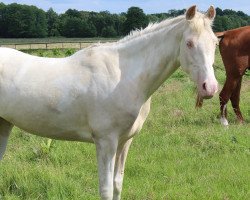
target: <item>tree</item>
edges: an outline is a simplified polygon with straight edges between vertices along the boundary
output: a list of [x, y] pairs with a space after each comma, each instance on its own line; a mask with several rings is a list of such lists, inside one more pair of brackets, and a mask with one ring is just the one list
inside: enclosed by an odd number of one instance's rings
[[185, 9], [180, 10], [172, 9], [168, 11], [169, 16], [171, 17], [175, 17], [181, 15], [185, 13]]
[[62, 28], [63, 30], [62, 35], [68, 37], [81, 37], [83, 30], [83, 24], [81, 19], [76, 17], [67, 17], [64, 24], [63, 23], [63, 28]]
[[124, 35], [123, 34], [123, 29], [124, 23], [126, 20], [126, 14], [124, 13], [119, 14], [121, 15], [115, 14], [113, 15], [114, 25], [115, 26], [113, 26], [118, 36]]
[[74, 17], [66, 17], [66, 19], [64, 19], [64, 23], [62, 24], [61, 33], [62, 36], [73, 38], [71, 37], [95, 37], [96, 35], [96, 29], [92, 22], [87, 22], [87, 21], [80, 18]]
[[102, 37], [113, 37], [117, 36], [117, 32], [115, 30], [113, 26], [106, 26], [108, 27], [104, 27], [102, 30]]
[[155, 15], [148, 15], [148, 18], [149, 22], [153, 23], [158, 22], [159, 22], [159, 18]]
[[0, 37], [4, 37], [5, 34], [4, 33], [6, 29], [5, 27], [4, 20], [4, 11], [6, 7], [4, 3], [1, 2], [0, 5]]
[[31, 31], [34, 27], [35, 16], [30, 7], [21, 5], [14, 3], [9, 5], [8, 5], [3, 12], [3, 21], [5, 30], [4, 33], [4, 37], [31, 37], [30, 33]]
[[45, 11], [44, 11], [40, 9], [35, 8], [37, 7], [31, 6], [33, 7], [33, 11], [35, 15], [35, 30], [32, 31], [32, 37], [39, 38], [39, 37], [42, 38], [47, 36], [48, 35], [47, 28], [47, 24], [46, 15]]
[[83, 23], [82, 37], [95, 37], [97, 36], [97, 32], [96, 28], [92, 22], [90, 21], [83, 21], [85, 20], [82, 21]]
[[223, 16], [223, 13], [222, 9], [218, 8], [216, 8], [216, 16]]
[[214, 21], [213, 25], [213, 29], [215, 32], [219, 32], [224, 31], [223, 25], [222, 22], [222, 16], [217, 16]]
[[99, 36], [103, 36], [102, 35], [103, 28], [111, 26], [113, 26], [114, 29], [115, 23], [115, 19], [112, 14], [111, 14], [107, 11], [103, 11], [99, 13], [92, 12], [90, 16], [89, 20], [91, 20], [96, 28], [97, 32], [98, 37]]
[[74, 9], [69, 9], [64, 13], [69, 17], [81, 18], [81, 14], [78, 10]]
[[126, 17], [127, 18], [125, 22], [124, 23], [124, 33], [127, 34], [132, 30], [143, 28], [144, 28], [148, 25], [149, 21], [147, 17], [144, 13], [142, 9], [138, 7], [130, 7], [127, 12]]
[[48, 36], [52, 37], [55, 36], [59, 36], [60, 34], [58, 28], [59, 30], [59, 18], [57, 13], [51, 8], [46, 12], [47, 24], [48, 32]]
[[5, 37], [14, 37], [18, 38], [23, 37], [21, 38], [30, 37], [46, 37], [47, 35], [47, 27], [46, 16], [44, 11], [34, 6], [21, 5], [19, 4], [14, 3], [5, 7], [2, 11], [2, 22], [4, 30], [2, 32], [2, 36]]
[[[161, 13], [145, 15], [142, 9], [137, 7], [130, 7], [126, 13], [112, 14], [107, 11], [97, 12], [80, 11], [73, 9], [69, 9], [64, 13], [59, 15], [51, 8], [46, 12], [34, 6], [21, 5], [16, 3], [5, 5], [4, 3], [0, 3], [0, 37], [32, 38], [50, 36], [79, 37], [94, 37], [98, 36], [107, 37], [111, 37], [122, 36], [129, 33], [132, 30], [145, 28], [149, 22], [159, 22], [167, 18], [177, 16], [182, 14], [186, 11], [184, 9], [180, 10], [172, 9], [165, 13]], [[249, 16], [241, 11], [236, 11], [229, 9], [223, 10], [219, 8], [215, 8], [217, 13], [213, 26], [214, 31], [222, 31], [243, 26], [250, 25], [250, 16]]]

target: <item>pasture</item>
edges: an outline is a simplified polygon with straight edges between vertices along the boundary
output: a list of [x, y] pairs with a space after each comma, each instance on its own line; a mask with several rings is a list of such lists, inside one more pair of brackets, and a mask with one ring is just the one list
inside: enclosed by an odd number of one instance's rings
[[1, 45], [14, 44], [25, 44], [48, 43], [59, 43], [63, 42], [67, 43], [74, 42], [92, 42], [105, 41], [114, 40], [114, 38], [103, 38], [99, 37], [91, 38], [72, 38], [56, 37], [53, 37], [49, 38], [0, 38], [0, 43]]
[[[221, 126], [217, 117], [219, 113], [219, 105], [218, 94], [212, 99], [204, 101], [204, 106], [201, 110], [194, 109], [196, 95], [194, 85], [181, 70], [177, 70], [158, 90], [153, 96], [150, 114], [140, 134], [135, 137], [130, 150], [126, 164], [124, 183], [122, 195], [122, 199], [129, 200], [177, 200], [198, 199], [245, 200], [250, 199], [250, 82], [249, 76], [244, 76], [241, 99], [241, 106], [243, 114], [246, 120], [246, 124], [242, 125], [237, 124], [230, 103], [228, 117], [230, 125], [227, 129]], [[56, 200], [61, 199], [69, 199], [76, 200], [80, 199], [93, 200], [99, 198], [98, 189], [98, 181], [95, 150], [95, 145], [85, 143], [58, 141], [54, 140], [50, 143], [47, 139], [28, 134], [16, 127], [10, 137], [5, 157], [0, 164], [0, 199], [9, 200], [21, 199], [25, 200], [44, 199]], [[26, 52], [40, 56], [61, 57], [71, 54], [75, 51], [71, 49], [61, 50], [56, 49], [47, 51], [39, 50]], [[215, 73], [221, 89], [225, 79], [224, 68], [218, 51], [216, 51]]]
[[107, 42], [117, 40], [114, 38], [98, 38], [100, 37], [92, 38], [63, 38], [57, 37], [59, 38], [18, 38], [14, 39], [10, 38], [0, 38], [0, 47], [6, 47], [15, 49], [20, 50], [30, 50], [45, 49], [49, 50], [54, 49], [70, 49], [68, 48], [75, 49], [80, 49], [85, 48], [93, 43], [102, 42]]

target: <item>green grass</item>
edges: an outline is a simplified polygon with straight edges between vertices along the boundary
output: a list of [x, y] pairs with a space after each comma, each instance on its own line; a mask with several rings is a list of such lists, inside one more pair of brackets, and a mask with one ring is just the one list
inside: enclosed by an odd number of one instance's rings
[[36, 50], [23, 50], [23, 52], [31, 54], [36, 56], [45, 57], [62, 57], [69, 56], [76, 52], [78, 50], [74, 49], [55, 49], [47, 50], [43, 49], [40, 49]]
[[[199, 110], [195, 109], [195, 92], [194, 85], [182, 71], [178, 70], [174, 75], [163, 84], [153, 96], [150, 114], [140, 134], [135, 137], [127, 159], [122, 197], [126, 200], [210, 200], [246, 200], [250, 199], [250, 85], [250, 77], [244, 77], [241, 99], [241, 108], [247, 122], [243, 125], [238, 125], [231, 107], [229, 106], [229, 119], [230, 125], [227, 129], [221, 126], [217, 117], [219, 113], [218, 93], [213, 99], [204, 101], [204, 107]], [[29, 200], [37, 199], [46, 200], [71, 199], [75, 200], [82, 199], [93, 200], [98, 198], [98, 182], [96, 158], [94, 145], [85, 143], [59, 141], [53, 140], [49, 146], [47, 139], [28, 134], [15, 127], [10, 138], [6, 155], [0, 165], [0, 199], [12, 200], [16, 199]], [[225, 72], [218, 51], [216, 52], [215, 72], [221, 87], [225, 79]], [[32, 51], [30, 53], [42, 56], [63, 56], [66, 52], [40, 51]]]

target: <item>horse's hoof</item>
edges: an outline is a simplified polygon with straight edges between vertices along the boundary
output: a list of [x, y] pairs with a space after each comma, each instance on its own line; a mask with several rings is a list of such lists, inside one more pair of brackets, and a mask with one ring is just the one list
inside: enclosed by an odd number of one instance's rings
[[228, 126], [229, 124], [226, 118], [222, 117], [220, 119], [221, 124], [225, 126]]

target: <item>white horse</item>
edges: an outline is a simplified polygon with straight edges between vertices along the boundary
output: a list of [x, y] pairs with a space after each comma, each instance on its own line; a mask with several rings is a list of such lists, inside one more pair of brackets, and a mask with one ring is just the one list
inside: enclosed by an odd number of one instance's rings
[[139, 132], [149, 112], [151, 96], [170, 75], [181, 65], [197, 85], [200, 98], [211, 98], [217, 90], [217, 82], [214, 75], [213, 65], [215, 49], [217, 40], [211, 28], [212, 22], [215, 16], [215, 9], [211, 6], [206, 14], [198, 13], [195, 6], [191, 6], [187, 11], [185, 15], [166, 20], [160, 23], [149, 25], [146, 29], [133, 32], [128, 36], [118, 42], [95, 45], [82, 50], [67, 58], [42, 58], [29, 55], [9, 48], [0, 48], [0, 159], [2, 159], [10, 132], [14, 125], [26, 131], [40, 136], [57, 139], [90, 142], [96, 144], [99, 177], [100, 195], [103, 200], [116, 200], [121, 198], [121, 194], [125, 162], [130, 144], [134, 135]]

